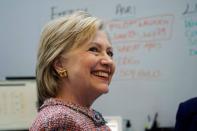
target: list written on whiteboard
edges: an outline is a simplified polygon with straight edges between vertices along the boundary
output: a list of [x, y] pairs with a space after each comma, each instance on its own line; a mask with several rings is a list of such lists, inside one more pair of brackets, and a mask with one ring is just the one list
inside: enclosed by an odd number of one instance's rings
[[184, 17], [185, 31], [185, 35], [187, 38], [188, 39], [189, 53], [190, 56], [196, 56], [197, 54], [197, 3], [195, 4], [191, 4], [193, 5], [187, 4], [185, 9], [183, 13], [182, 14]]
[[[162, 14], [160, 15], [141, 18], [121, 19], [119, 19], [106, 21], [106, 27], [109, 32], [110, 32], [109, 35], [113, 44], [114, 49], [118, 56], [114, 58], [118, 66], [117, 72], [115, 77], [116, 77], [122, 80], [127, 79], [149, 79], [147, 80], [154, 79], [159, 79], [162, 73], [158, 66], [156, 64], [152, 67], [154, 68], [146, 68], [142, 66], [146, 64], [143, 57], [149, 56], [148, 55], [152, 52], [159, 50], [162, 48], [162, 42], [168, 41], [171, 39], [172, 33], [172, 29], [174, 17], [174, 15], [170, 14]], [[142, 54], [143, 52], [144, 56], [139, 55], [137, 54]]]

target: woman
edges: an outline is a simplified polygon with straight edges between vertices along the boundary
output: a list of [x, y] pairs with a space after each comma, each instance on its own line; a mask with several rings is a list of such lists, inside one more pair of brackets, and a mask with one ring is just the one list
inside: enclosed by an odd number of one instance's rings
[[115, 65], [113, 59], [113, 52], [111, 44], [103, 28], [101, 21], [85, 12], [79, 11], [69, 16], [54, 20], [46, 25], [42, 33], [38, 53], [36, 72], [36, 76], [39, 98], [43, 103], [35, 120], [30, 128], [31, 131], [47, 130], [47, 131], [51, 130], [82, 131], [106, 131], [110, 130], [105, 121], [100, 113], [92, 109], [91, 106], [96, 99], [101, 95], [108, 92], [108, 87], [109, 85], [115, 70]]

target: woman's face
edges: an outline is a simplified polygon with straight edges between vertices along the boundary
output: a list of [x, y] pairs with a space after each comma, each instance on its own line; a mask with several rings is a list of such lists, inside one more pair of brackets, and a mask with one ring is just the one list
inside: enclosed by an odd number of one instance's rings
[[63, 64], [65, 68], [66, 68], [68, 72], [68, 76], [67, 85], [74, 89], [76, 94], [80, 95], [80, 94], [88, 96], [97, 97], [102, 94], [108, 92], [108, 87], [110, 83], [115, 70], [115, 66], [114, 62], [112, 58], [113, 56], [113, 52], [112, 47], [105, 32], [101, 31], [97, 31], [96, 36], [91, 40], [83, 44], [82, 47], [73, 50], [68, 53], [64, 56], [65, 60]]

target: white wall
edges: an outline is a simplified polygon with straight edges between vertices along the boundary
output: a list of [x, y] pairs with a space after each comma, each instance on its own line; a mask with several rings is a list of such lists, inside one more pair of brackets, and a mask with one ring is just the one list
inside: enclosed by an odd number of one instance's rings
[[33, 0], [35, 1], [21, 0], [14, 1], [8, 0], [0, 0], [0, 14], [1, 18], [0, 23], [0, 59], [1, 63], [0, 70], [0, 80], [7, 76], [34, 76], [37, 46], [41, 30], [44, 24], [52, 18], [58, 17], [58, 14], [65, 14], [71, 11], [80, 9], [85, 10], [101, 18], [106, 22], [106, 26], [110, 34], [115, 53], [115, 60], [117, 64], [117, 70], [111, 85], [109, 94], [103, 96], [96, 101], [94, 107], [105, 115], [120, 115], [131, 120], [133, 127], [133, 131], [142, 131], [147, 120], [147, 116], [149, 113], [152, 117], [155, 112], [159, 113], [158, 119], [161, 126], [174, 126], [176, 111], [180, 102], [197, 95], [196, 81], [197, 75], [197, 60], [197, 11], [196, 7], [197, 3], [195, 0], [164, 0], [149, 0], [148, 2], [144, 0], [107, 0], [88, 0], [84, 1], [76, 0], [60, 0], [56, 1], [52, 0]]

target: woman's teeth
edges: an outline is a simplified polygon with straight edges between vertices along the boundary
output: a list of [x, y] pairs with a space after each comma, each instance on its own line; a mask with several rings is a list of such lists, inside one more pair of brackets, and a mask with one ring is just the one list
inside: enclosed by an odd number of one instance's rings
[[99, 71], [100, 72], [94, 72], [93, 74], [100, 77], [109, 77], [109, 74], [108, 73]]

